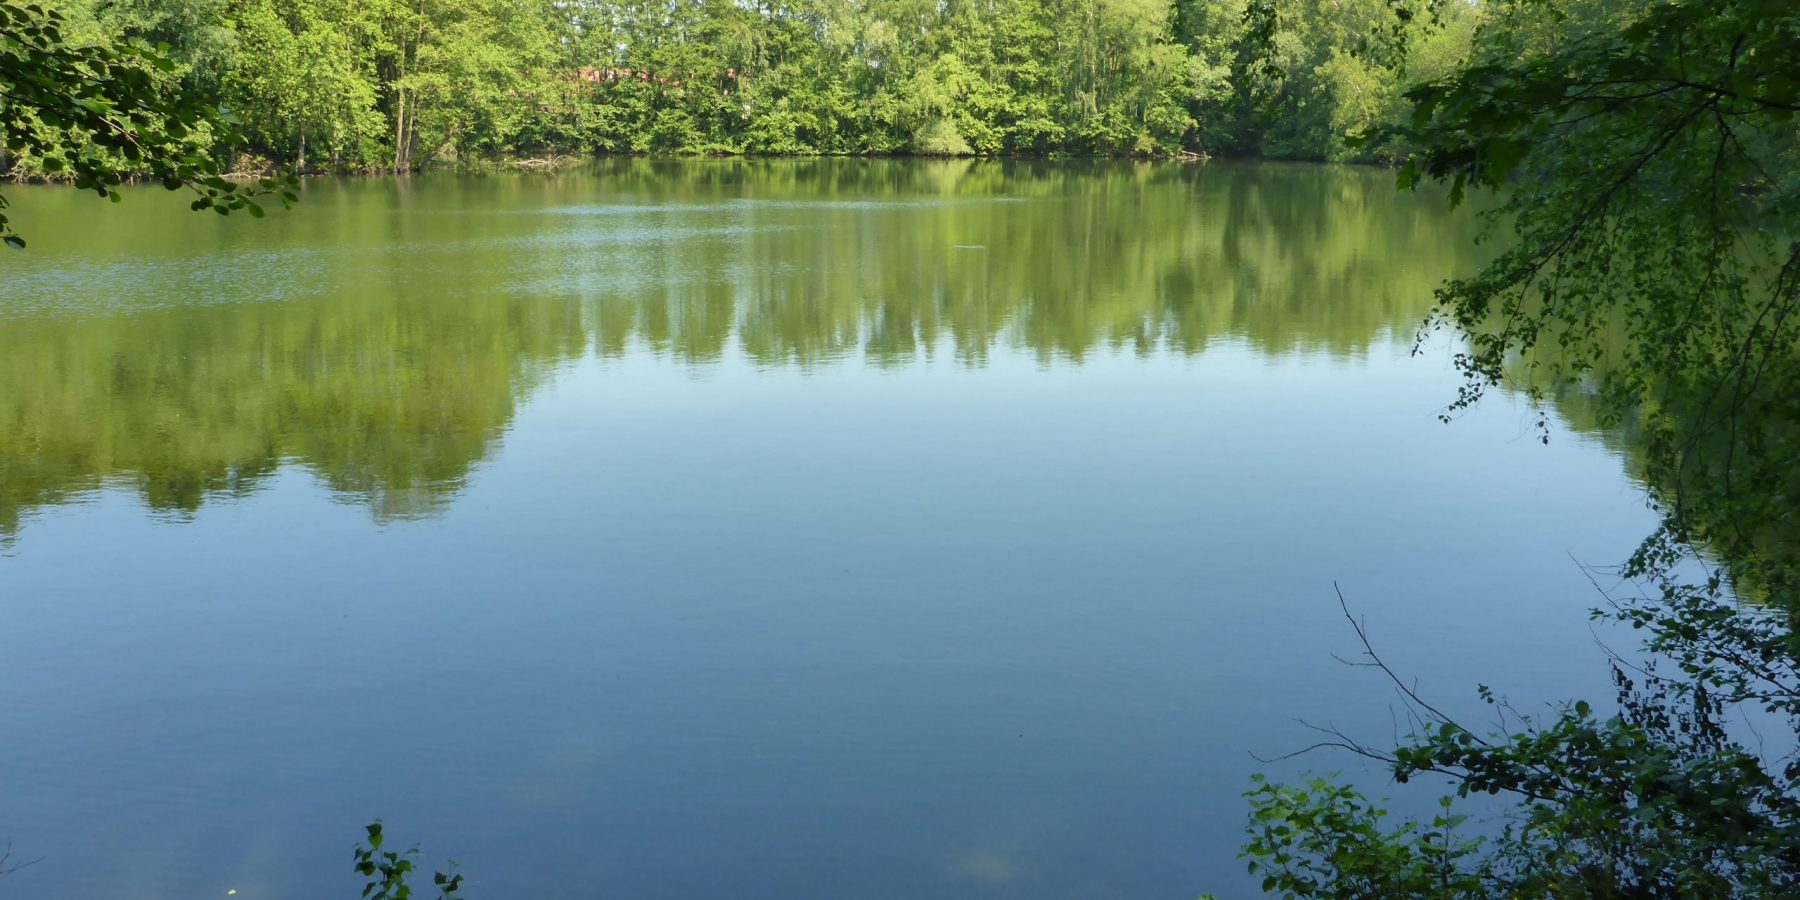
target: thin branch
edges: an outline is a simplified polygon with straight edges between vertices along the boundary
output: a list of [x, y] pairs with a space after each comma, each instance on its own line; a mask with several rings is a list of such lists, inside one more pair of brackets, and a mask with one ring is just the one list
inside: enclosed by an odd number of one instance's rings
[[1416, 686], [1406, 684], [1380, 656], [1374, 648], [1363, 625], [1351, 612], [1338, 583], [1334, 581], [1333, 585], [1344, 616], [1350, 623], [1363, 647], [1369, 662], [1357, 664], [1377, 668], [1390, 680], [1398, 691], [1412, 704], [1428, 713], [1441, 724], [1446, 724], [1459, 731], [1468, 734], [1483, 746], [1492, 746], [1476, 734], [1463, 726], [1424, 699], [1418, 692]]

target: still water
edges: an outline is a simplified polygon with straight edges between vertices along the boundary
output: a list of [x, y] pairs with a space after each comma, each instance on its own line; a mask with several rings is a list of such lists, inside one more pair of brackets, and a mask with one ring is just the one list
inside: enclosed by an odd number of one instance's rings
[[[1562, 423], [1542, 447], [1520, 402], [1504, 396], [1447, 426], [1435, 418], [1457, 384], [1445, 340], [1411, 352], [1434, 283], [1478, 264], [1475, 217], [1430, 194], [1396, 195], [1389, 173], [1319, 167], [858, 161], [653, 163], [633, 159], [555, 175], [308, 181], [301, 206], [261, 221], [194, 214], [163, 191], [131, 191], [120, 206], [53, 188], [8, 188], [30, 250], [0, 256], [0, 838], [33, 865], [0, 883], [6, 895], [48, 898], [354, 897], [349, 848], [374, 816], [429, 864], [458, 859], [477, 898], [1173, 898], [1250, 892], [1237, 852], [1253, 760], [1311, 742], [1300, 718], [1391, 738], [1393, 694], [1371, 674], [1332, 661], [1357, 649], [1332, 590], [1337, 580], [1392, 662], [1450, 707], [1472, 706], [1478, 680], [1524, 704], [1609, 693], [1585, 615], [1593, 591], [1575, 562], [1615, 563], [1653, 526], [1618, 442]], [[1326, 754], [1275, 767], [1381, 780], [1352, 759]]]

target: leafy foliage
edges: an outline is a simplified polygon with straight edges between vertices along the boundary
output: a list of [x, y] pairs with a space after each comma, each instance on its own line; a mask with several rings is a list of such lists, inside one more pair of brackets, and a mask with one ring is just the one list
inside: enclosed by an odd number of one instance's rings
[[1794, 765], [1772, 772], [1763, 756], [1736, 743], [1725, 725], [1730, 703], [1699, 682], [1665, 678], [1649, 666], [1614, 659], [1618, 713], [1601, 717], [1585, 700], [1564, 704], [1545, 716], [1525, 716], [1482, 686], [1479, 694], [1498, 713], [1496, 731], [1484, 733], [1463, 725], [1420, 697], [1376, 655], [1356, 620], [1367, 662], [1389, 676], [1405, 700], [1414, 726], [1409, 741], [1389, 752], [1334, 731], [1326, 744], [1385, 763], [1401, 785], [1427, 775], [1448, 777], [1458, 795], [1501, 794], [1517, 803], [1500, 832], [1453, 844], [1449, 835], [1422, 845], [1419, 835], [1460, 824], [1445, 812], [1425, 827], [1409, 821], [1387, 832], [1377, 828], [1380, 812], [1354, 789], [1318, 780], [1307, 791], [1263, 785], [1252, 791], [1251, 840], [1244, 849], [1254, 871], [1267, 872], [1284, 896], [1603, 897], [1784, 897], [1800, 887], [1800, 801], [1793, 788]]
[[[65, 0], [87, 47], [129, 47], [133, 41], [170, 42], [161, 84], [234, 110], [237, 129], [189, 129], [190, 149], [302, 170], [413, 170], [444, 161], [512, 155], [647, 153], [1026, 155], [1151, 155], [1220, 150], [1305, 158], [1386, 158], [1387, 147], [1349, 148], [1344, 135], [1402, 121], [1403, 37], [1455, 59], [1466, 49], [1473, 15], [1418, 18], [1398, 35], [1384, 0], [1285, 0], [1271, 38], [1285, 48], [1282, 69], [1240, 65], [1257, 47], [1243, 0], [972, 0], [927, 5], [916, 0], [769, 0], [765, 2], [600, 0]], [[55, 176], [40, 160], [82, 151], [82, 137], [46, 134], [47, 153], [28, 152], [8, 137], [15, 176]], [[133, 157], [113, 168], [132, 172]]]
[[[1622, 568], [1643, 595], [1608, 599], [1594, 615], [1644, 633], [1648, 662], [1614, 658], [1618, 712], [1604, 716], [1578, 700], [1542, 716], [1522, 716], [1482, 689], [1499, 714], [1496, 728], [1475, 730], [1452, 720], [1394, 679], [1414, 718], [1414, 734], [1395, 751], [1380, 750], [1339, 734], [1329, 744], [1386, 762], [1401, 783], [1427, 773], [1449, 777], [1459, 792], [1511, 795], [1515, 816], [1477, 853], [1478, 896], [1794, 896], [1800, 883], [1800, 656], [1795, 503], [1800, 453], [1800, 341], [1786, 325], [1800, 298], [1800, 136], [1794, 121], [1800, 84], [1800, 8], [1773, 0], [1646, 2], [1639, 0], [1520, 0], [1496, 5], [1481, 27], [1470, 64], [1405, 93], [1415, 106], [1409, 125], [1387, 129], [1384, 138], [1415, 149], [1401, 172], [1402, 185], [1446, 179], [1456, 200], [1472, 187], [1503, 195], [1491, 221], [1509, 240], [1489, 266], [1442, 288], [1430, 326], [1467, 334], [1469, 347], [1456, 361], [1467, 378], [1446, 419], [1503, 383], [1545, 397], [1580, 397], [1600, 424], [1631, 431], [1636, 465], [1664, 513], [1661, 527]], [[1383, 878], [1405, 874], [1405, 831], [1340, 837], [1317, 824], [1338, 798], [1311, 796], [1282, 810], [1282, 821], [1308, 831], [1300, 850], [1313, 865], [1371, 844], [1385, 854]], [[1788, 729], [1770, 753], [1764, 737], [1731, 722], [1741, 709]], [[1326, 896], [1365, 896], [1355, 878], [1338, 873], [1320, 881]], [[1248, 848], [1260, 865], [1287, 849], [1264, 840]]]
[[[408, 900], [412, 895], [412, 887], [407, 882], [408, 877], [417, 870], [418, 847], [403, 852], [381, 851], [385, 837], [381, 821], [377, 820], [366, 827], [366, 844], [359, 844], [354, 850], [356, 873], [371, 879], [365, 886], [361, 895], [369, 900]], [[456, 866], [453, 861], [449, 866], [449, 872], [435, 872], [431, 878], [439, 900], [451, 900], [461, 895], [463, 876], [455, 872]]]
[[[19, 0], [0, 0], [0, 144], [5, 153], [45, 174], [70, 179], [76, 187], [116, 202], [121, 198], [115, 189], [128, 175], [141, 174], [171, 189], [194, 192], [193, 208], [226, 214], [240, 210], [257, 217], [264, 213], [254, 197], [273, 192], [285, 203], [295, 199], [288, 181], [263, 178], [248, 188], [225, 178], [207, 150], [210, 142], [231, 140], [230, 120], [213, 108], [183, 99], [172, 75], [176, 66], [168, 59], [134, 43], [90, 44], [72, 41], [65, 17], [57, 10]], [[0, 195], [0, 240], [16, 249], [25, 246], [5, 215], [6, 200]]]
[[1471, 895], [1479, 889], [1480, 877], [1460, 864], [1481, 845], [1478, 840], [1459, 837], [1457, 831], [1468, 818], [1451, 812], [1452, 802], [1448, 796], [1441, 801], [1442, 813], [1425, 825], [1409, 821], [1385, 830], [1381, 821], [1389, 814], [1353, 789], [1322, 778], [1309, 779], [1303, 787], [1272, 784], [1256, 775], [1257, 786], [1246, 795], [1252, 801], [1250, 839], [1245, 851], [1251, 874], [1263, 874], [1261, 889], [1290, 896], [1369, 897], [1450, 897]]

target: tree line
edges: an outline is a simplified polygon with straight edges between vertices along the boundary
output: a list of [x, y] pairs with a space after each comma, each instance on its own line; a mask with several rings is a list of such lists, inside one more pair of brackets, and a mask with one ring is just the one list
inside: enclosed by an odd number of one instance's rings
[[[66, 0], [54, 4], [74, 45], [151, 47], [174, 64], [161, 73], [165, 90], [224, 111], [236, 134], [199, 131], [185, 138], [238, 170], [401, 171], [472, 159], [580, 154], [1258, 155], [1304, 159], [1385, 159], [1396, 151], [1388, 141], [1349, 147], [1344, 138], [1398, 122], [1411, 113], [1404, 85], [1442, 75], [1463, 60], [1478, 13], [1475, 6], [1452, 2], [1427, 15], [1396, 16], [1396, 0], [1293, 0], [1264, 16], [1248, 15], [1248, 0], [423, 0]], [[117, 152], [26, 110], [16, 110], [37, 139], [9, 141], [0, 163], [16, 177], [69, 171], [68, 157]]]

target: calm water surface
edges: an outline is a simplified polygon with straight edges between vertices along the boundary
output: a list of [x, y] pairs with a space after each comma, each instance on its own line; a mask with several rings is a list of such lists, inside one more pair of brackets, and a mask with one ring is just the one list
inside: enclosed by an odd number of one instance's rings
[[[353, 897], [349, 847], [376, 815], [399, 841], [461, 862], [474, 897], [809, 898], [1244, 896], [1251, 888], [1236, 857], [1252, 760], [1310, 742], [1297, 717], [1390, 737], [1392, 693], [1329, 655], [1355, 651], [1331, 586], [1338, 580], [1393, 663], [1451, 706], [1471, 705], [1477, 680], [1522, 701], [1609, 692], [1583, 613], [1592, 591], [1573, 561], [1616, 562], [1653, 523], [1609, 438], [1562, 427], [1540, 447], [1522, 405], [1504, 396], [1448, 427], [1435, 419], [1456, 385], [1446, 344], [1409, 354], [1434, 283], [1476, 264], [1473, 218], [1428, 195], [1395, 195], [1388, 173], [1311, 167], [860, 162], [650, 164], [640, 159], [557, 176], [309, 181], [302, 206], [262, 221], [195, 215], [162, 191], [133, 192], [118, 207], [56, 189], [9, 188], [29, 250], [0, 257], [0, 838], [36, 864], [0, 884], [8, 895], [47, 898]], [[1299, 765], [1380, 781], [1349, 758], [1324, 755]]]

